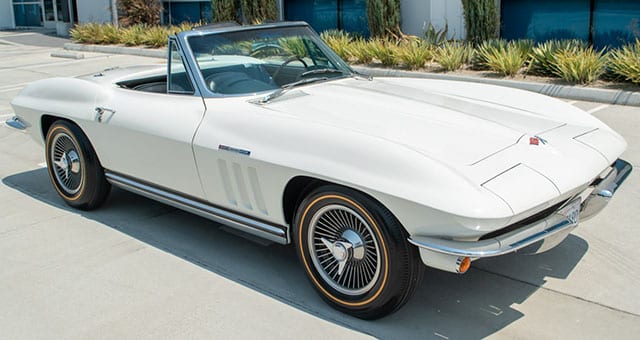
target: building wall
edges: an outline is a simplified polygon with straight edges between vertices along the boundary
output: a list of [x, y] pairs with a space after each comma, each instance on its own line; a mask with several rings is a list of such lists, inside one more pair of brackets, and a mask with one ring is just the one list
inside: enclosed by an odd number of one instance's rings
[[10, 0], [0, 0], [0, 28], [14, 28], [13, 14], [12, 7], [12, 1]]
[[465, 35], [463, 9], [461, 0], [425, 0], [421, 1], [409, 0], [403, 0], [401, 3], [401, 22], [403, 33], [421, 36], [428, 27], [430, 23], [438, 30], [448, 27], [448, 38], [463, 39]]
[[79, 23], [86, 23], [90, 22], [101, 23], [112, 23], [111, 4], [112, 0], [81, 0], [77, 2], [77, 9], [78, 19]]

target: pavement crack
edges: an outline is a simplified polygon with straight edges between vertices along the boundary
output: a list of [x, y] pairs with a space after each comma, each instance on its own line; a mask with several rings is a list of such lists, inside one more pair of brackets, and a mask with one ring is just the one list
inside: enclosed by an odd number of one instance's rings
[[604, 304], [599, 302], [590, 300], [582, 297], [567, 293], [539, 285], [523, 280], [511, 277], [503, 274], [480, 268], [473, 268], [473, 270], [481, 271], [490, 274], [513, 281], [517, 282], [540, 289], [553, 293], [576, 299], [587, 303], [594, 304], [607, 309], [625, 314], [636, 317], [640, 317], [640, 314], [638, 314], [617, 308], [610, 306]]

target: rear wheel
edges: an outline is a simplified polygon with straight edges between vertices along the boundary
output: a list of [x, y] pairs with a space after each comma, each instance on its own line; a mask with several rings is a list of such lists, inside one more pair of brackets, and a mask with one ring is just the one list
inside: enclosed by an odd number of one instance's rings
[[297, 212], [294, 225], [294, 234], [297, 252], [310, 280], [323, 299], [339, 310], [363, 319], [375, 319], [391, 313], [403, 306], [420, 282], [423, 267], [416, 249], [408, 243], [406, 233], [395, 217], [379, 203], [365, 195], [353, 190], [336, 186], [325, 186], [314, 191], [302, 202]]
[[60, 120], [53, 123], [47, 134], [45, 147], [46, 159], [49, 175], [55, 189], [67, 204], [73, 207], [84, 210], [94, 209], [103, 203], [109, 192], [110, 186], [105, 178], [103, 170], [89, 141], [80, 128], [69, 122]]

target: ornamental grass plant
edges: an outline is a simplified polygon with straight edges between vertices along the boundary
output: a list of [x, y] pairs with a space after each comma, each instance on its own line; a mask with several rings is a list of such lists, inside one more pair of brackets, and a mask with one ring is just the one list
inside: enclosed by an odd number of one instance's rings
[[605, 67], [607, 62], [607, 56], [603, 50], [598, 51], [590, 47], [588, 48], [573, 48], [558, 51], [555, 56], [555, 61], [552, 68], [555, 75], [569, 82], [577, 84], [590, 84], [597, 80], [605, 71]]
[[618, 49], [611, 51], [607, 67], [616, 75], [619, 76], [628, 81], [640, 85], [640, 39], [637, 38], [634, 44], [628, 44]]
[[76, 25], [70, 32], [71, 38], [77, 42], [91, 44], [123, 44], [127, 46], [134, 46], [145, 45], [151, 47], [162, 47], [166, 46], [168, 36], [178, 32], [192, 29], [195, 24], [185, 23], [178, 26], [150, 26], [143, 24], [134, 25], [126, 27], [119, 27], [109, 24], [103, 24], [87, 23], [89, 24]]
[[443, 70], [448, 72], [460, 69], [472, 58], [473, 50], [467, 43], [459, 42], [449, 42], [437, 47], [433, 53], [433, 60], [441, 66]]
[[478, 61], [481, 65], [494, 72], [496, 72], [504, 76], [514, 77], [524, 65], [528, 58], [527, 43], [515, 41], [506, 42], [502, 40], [496, 41], [488, 41], [480, 45], [477, 49]]
[[350, 56], [350, 45], [353, 39], [350, 34], [341, 30], [328, 30], [321, 33], [321, 37], [338, 56], [345, 60], [349, 60]]
[[369, 41], [365, 46], [365, 48], [370, 55], [376, 60], [385, 66], [394, 66], [399, 64], [400, 60], [398, 56], [398, 47], [395, 42], [393, 42], [387, 39], [379, 38], [374, 38]]
[[370, 64], [373, 60], [373, 55], [369, 51], [367, 47], [368, 41], [362, 38], [358, 38], [353, 41], [349, 46], [347, 54], [350, 56], [352, 61], [359, 64]]
[[[387, 67], [401, 66], [413, 70], [426, 67], [431, 69], [436, 62], [444, 71], [451, 72], [466, 67], [473, 70], [489, 70], [508, 77], [513, 77], [523, 70], [529, 75], [548, 77], [558, 77], [568, 82], [579, 84], [590, 84], [599, 79], [607, 81], [626, 81], [640, 86], [640, 39], [607, 53], [603, 50], [595, 50], [584, 42], [579, 40], [556, 40], [535, 44], [529, 40], [506, 41], [502, 40], [488, 40], [478, 46], [458, 41], [446, 41], [446, 30], [438, 31], [434, 29], [423, 37], [403, 35], [367, 39], [339, 30], [324, 31], [321, 35], [322, 39], [343, 59], [349, 62], [361, 64], [379, 63]], [[108, 24], [87, 23], [75, 26], [70, 32], [71, 37], [75, 42], [91, 44], [121, 44], [129, 46], [165, 47], [167, 42], [167, 37], [181, 31], [190, 30], [195, 25], [187, 23], [176, 26], [152, 26], [141, 24], [119, 27]], [[306, 55], [306, 49], [300, 41], [287, 41], [281, 44], [293, 55]], [[246, 50], [251, 51], [250, 45]]]
[[142, 36], [142, 44], [153, 47], [163, 47], [167, 45], [168, 36], [171, 35], [175, 32], [172, 28], [168, 27], [160, 26], [152, 26], [146, 28]]
[[432, 49], [422, 39], [411, 39], [401, 43], [398, 47], [396, 51], [398, 62], [404, 65], [409, 69], [414, 70], [422, 68], [426, 63], [432, 59]]
[[556, 63], [556, 56], [559, 51], [566, 50], [570, 50], [583, 49], [587, 47], [585, 42], [573, 39], [575, 40], [552, 40], [537, 44], [530, 52], [530, 61], [527, 73], [533, 75], [550, 77], [555, 76], [554, 71], [554, 66]]
[[120, 29], [114, 25], [106, 24], [89, 23], [87, 24], [79, 25], [70, 30], [70, 35], [73, 40], [84, 43], [93, 44], [116, 44], [120, 43]]

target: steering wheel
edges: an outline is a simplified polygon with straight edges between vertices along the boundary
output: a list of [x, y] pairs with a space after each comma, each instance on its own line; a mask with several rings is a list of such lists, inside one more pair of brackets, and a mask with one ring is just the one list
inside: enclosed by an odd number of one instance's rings
[[250, 57], [254, 57], [258, 55], [264, 50], [277, 50], [279, 54], [283, 53], [287, 53], [286, 49], [276, 44], [264, 44], [266, 45], [261, 45], [257, 47], [250, 52]]
[[308, 69], [308, 65], [302, 58], [295, 56], [293, 56], [288, 59], [280, 65], [278, 69], [276, 70], [272, 76], [272, 78], [277, 85], [278, 83], [276, 79], [279, 74], [282, 70], [283, 70], [285, 66], [292, 62], [296, 61], [300, 61], [303, 65], [306, 71]]

